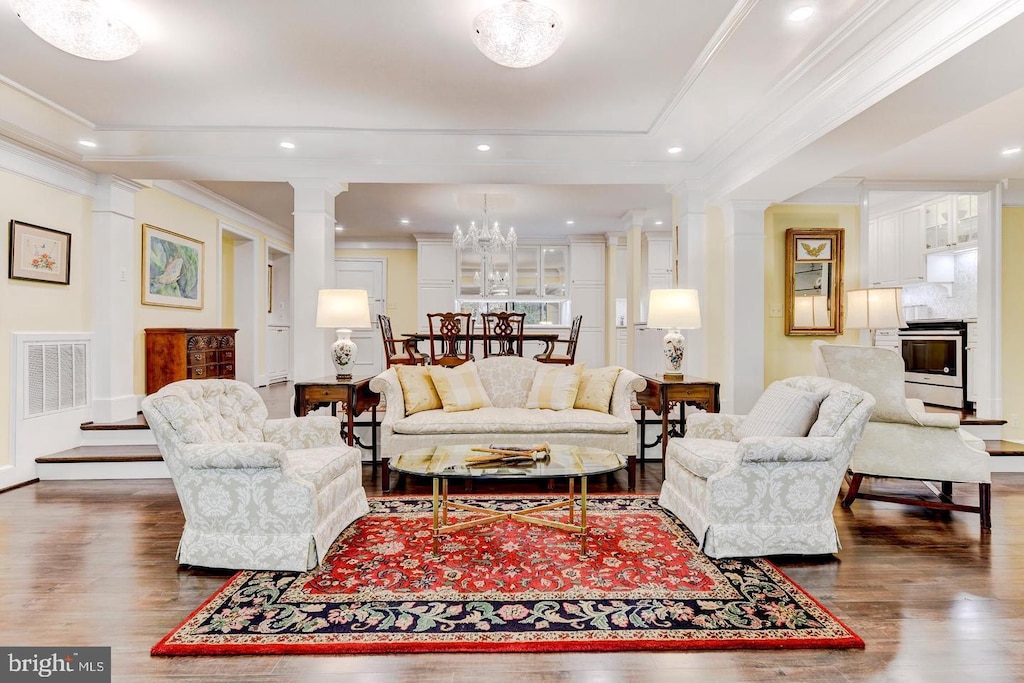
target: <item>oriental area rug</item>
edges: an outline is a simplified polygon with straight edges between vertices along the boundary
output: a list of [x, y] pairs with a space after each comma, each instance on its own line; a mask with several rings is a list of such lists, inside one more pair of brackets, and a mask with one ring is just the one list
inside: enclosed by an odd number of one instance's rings
[[[439, 558], [431, 556], [431, 501], [427, 498], [395, 497], [370, 499], [371, 512], [343, 532], [318, 568], [310, 572], [241, 571], [152, 649], [154, 655], [369, 654], [444, 652], [493, 652], [841, 648], [864, 647], [861, 639], [765, 559], [715, 560], [702, 555], [688, 530], [650, 496], [593, 496], [588, 501], [589, 555], [581, 561], [578, 539], [563, 531], [510, 521], [466, 529], [444, 537]], [[472, 496], [472, 504], [510, 511], [554, 500], [546, 497]]]

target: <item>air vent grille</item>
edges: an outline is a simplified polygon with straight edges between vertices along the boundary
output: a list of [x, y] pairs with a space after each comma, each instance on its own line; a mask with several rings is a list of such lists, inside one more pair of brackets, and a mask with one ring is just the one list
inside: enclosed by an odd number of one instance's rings
[[57, 342], [34, 342], [26, 344], [26, 419], [74, 409], [86, 406], [88, 402], [88, 345], [84, 342], [65, 343]]

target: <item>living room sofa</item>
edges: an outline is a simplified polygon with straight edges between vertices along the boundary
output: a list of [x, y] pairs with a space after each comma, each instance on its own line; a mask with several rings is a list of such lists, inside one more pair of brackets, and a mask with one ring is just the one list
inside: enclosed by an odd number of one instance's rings
[[646, 380], [632, 371], [621, 369], [613, 387], [608, 414], [593, 410], [572, 408], [564, 410], [531, 409], [525, 408], [535, 373], [544, 364], [528, 358], [507, 356], [486, 358], [474, 361], [482, 384], [493, 406], [458, 412], [448, 412], [438, 409], [406, 414], [403, 390], [394, 367], [370, 380], [370, 389], [385, 396], [386, 410], [381, 422], [380, 433], [385, 491], [389, 485], [387, 465], [390, 459], [405, 451], [441, 445], [499, 443], [510, 445], [535, 445], [543, 442], [603, 448], [627, 456], [629, 460], [630, 486], [634, 485], [635, 459], [638, 447], [637, 425], [631, 411], [634, 394], [645, 389]]

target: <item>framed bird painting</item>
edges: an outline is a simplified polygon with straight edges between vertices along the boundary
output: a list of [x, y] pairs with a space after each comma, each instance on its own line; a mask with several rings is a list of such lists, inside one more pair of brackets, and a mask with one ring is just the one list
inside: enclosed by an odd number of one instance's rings
[[796, 238], [795, 256], [797, 261], [828, 261], [832, 260], [832, 239], [822, 239], [803, 237]]
[[197, 309], [203, 309], [204, 271], [204, 243], [200, 241], [147, 224], [143, 224], [143, 255], [142, 304]]

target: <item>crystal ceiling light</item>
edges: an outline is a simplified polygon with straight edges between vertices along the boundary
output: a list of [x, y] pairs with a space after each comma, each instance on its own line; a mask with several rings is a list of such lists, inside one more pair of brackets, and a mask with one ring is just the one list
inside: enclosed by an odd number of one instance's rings
[[90, 60], [109, 61], [125, 58], [135, 53], [141, 45], [139, 37], [134, 30], [123, 21], [111, 15], [94, 0], [10, 0], [10, 6], [27, 27], [46, 42], [70, 54]]
[[564, 39], [564, 26], [560, 18], [553, 10], [526, 0], [511, 0], [503, 4], [492, 7], [479, 14], [473, 22], [473, 41], [480, 51], [491, 60], [501, 65], [513, 68], [525, 68], [539, 64], [554, 54]]

